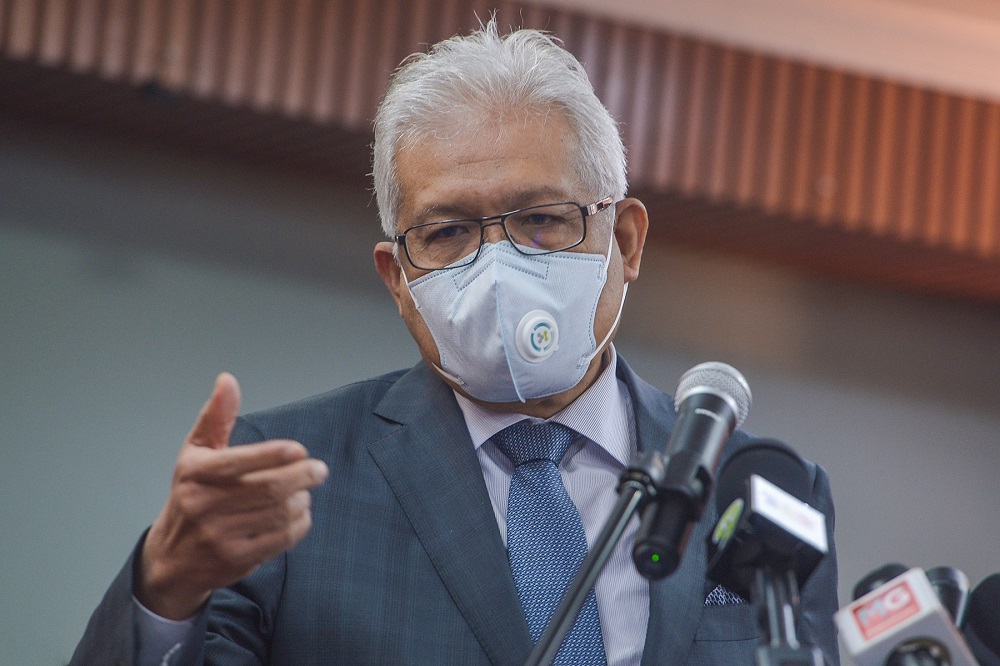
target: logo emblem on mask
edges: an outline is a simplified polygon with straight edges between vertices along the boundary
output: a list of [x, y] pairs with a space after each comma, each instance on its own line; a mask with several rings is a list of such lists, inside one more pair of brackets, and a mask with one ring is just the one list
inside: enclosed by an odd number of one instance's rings
[[541, 352], [547, 349], [554, 337], [550, 334], [551, 330], [545, 323], [540, 323], [534, 329], [532, 337], [532, 344], [536, 351]]
[[558, 347], [558, 330], [555, 320], [549, 313], [542, 310], [533, 310], [524, 315], [519, 324], [515, 335], [517, 349], [522, 358], [533, 363], [540, 362], [549, 357]]

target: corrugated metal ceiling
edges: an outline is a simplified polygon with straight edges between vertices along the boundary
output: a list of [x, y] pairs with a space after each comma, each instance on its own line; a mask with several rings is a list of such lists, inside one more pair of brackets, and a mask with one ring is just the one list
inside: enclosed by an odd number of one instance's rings
[[[495, 6], [501, 24], [552, 29], [585, 64], [601, 99], [621, 122], [629, 149], [632, 190], [652, 204], [654, 238], [730, 251], [849, 279], [950, 296], [1000, 303], [1000, 105], [780, 59], [705, 41], [542, 6], [505, 2]], [[0, 102], [5, 111], [78, 124], [113, 135], [152, 136], [361, 180], [368, 171], [367, 147], [374, 110], [391, 70], [408, 53], [474, 25], [494, 8], [481, 2], [269, 0], [0, 0]]]

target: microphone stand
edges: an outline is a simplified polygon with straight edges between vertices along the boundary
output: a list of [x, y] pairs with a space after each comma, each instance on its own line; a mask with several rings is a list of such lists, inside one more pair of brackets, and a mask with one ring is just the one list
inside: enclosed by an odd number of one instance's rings
[[795, 623], [799, 599], [798, 585], [793, 571], [780, 571], [766, 565], [755, 571], [754, 594], [758, 622], [764, 634], [764, 643], [756, 651], [756, 666], [823, 666], [823, 656], [818, 648], [803, 646], [796, 640]]
[[575, 621], [600, 573], [620, 540], [631, 517], [656, 495], [656, 488], [666, 475], [663, 455], [656, 451], [638, 452], [620, 478], [618, 489], [619, 498], [605, 522], [594, 545], [589, 551], [540, 638], [525, 662], [525, 666], [540, 666], [551, 664]]

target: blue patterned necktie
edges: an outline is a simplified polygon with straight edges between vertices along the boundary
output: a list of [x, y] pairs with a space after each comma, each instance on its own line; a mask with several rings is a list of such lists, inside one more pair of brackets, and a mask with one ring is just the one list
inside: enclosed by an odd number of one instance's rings
[[[587, 553], [587, 543], [581, 519], [562, 482], [557, 465], [578, 435], [562, 424], [522, 421], [499, 432], [492, 438], [500, 450], [516, 466], [511, 481], [507, 514], [507, 540], [510, 565], [533, 642], [537, 643]], [[571, 665], [607, 664], [605, 655], [595, 594], [592, 589], [571, 631], [566, 637], [553, 663]]]

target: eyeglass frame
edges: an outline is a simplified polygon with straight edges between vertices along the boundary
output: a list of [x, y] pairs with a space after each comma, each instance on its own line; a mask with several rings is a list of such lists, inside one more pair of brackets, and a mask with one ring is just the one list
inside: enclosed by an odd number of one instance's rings
[[[393, 236], [393, 243], [402, 246], [410, 264], [416, 269], [431, 271], [465, 267], [475, 262], [481, 253], [485, 242], [485, 229], [490, 226], [500, 225], [506, 238], [517, 251], [527, 256], [540, 256], [568, 250], [578, 246], [587, 239], [587, 218], [614, 207], [616, 202], [609, 196], [588, 205], [582, 205], [572, 201], [535, 205], [495, 215], [477, 218], [459, 218], [419, 224], [412, 226], [402, 233]], [[521, 249], [511, 236], [506, 226], [506, 220], [511, 216], [536, 209], [561, 205], [571, 205], [577, 207], [582, 215], [583, 227], [581, 238], [573, 244], [561, 248], [536, 252], [526, 252]], [[480, 227], [480, 237], [477, 251], [470, 259], [459, 264], [448, 265], [436, 268], [428, 268], [420, 266], [413, 261], [406, 242], [406, 236], [412, 230], [436, 225], [460, 222], [477, 222]]]

